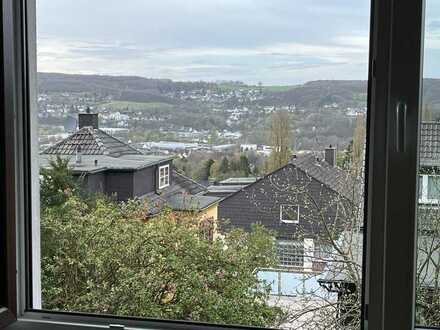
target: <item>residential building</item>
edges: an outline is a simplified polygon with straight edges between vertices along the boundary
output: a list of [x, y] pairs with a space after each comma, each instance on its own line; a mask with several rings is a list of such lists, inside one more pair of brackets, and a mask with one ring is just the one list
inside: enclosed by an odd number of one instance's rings
[[250, 230], [253, 224], [260, 224], [274, 231], [276, 235], [281, 266], [302, 271], [315, 272], [323, 271], [325, 264], [312, 257], [327, 250], [329, 244], [320, 238], [329, 230], [333, 231], [335, 235], [341, 232], [345, 223], [353, 216], [354, 205], [357, 205], [358, 191], [356, 183], [348, 172], [339, 169], [336, 165], [336, 149], [330, 147], [325, 150], [323, 159], [312, 153], [292, 158], [290, 163], [224, 198], [219, 205], [219, 219], [223, 228], [238, 227]]
[[173, 168], [172, 157], [146, 155], [129, 145], [108, 134], [103, 130], [99, 128], [98, 114], [82, 113], [79, 116], [79, 129], [73, 134], [54, 145], [44, 150], [40, 155], [40, 167], [50, 167], [51, 161], [58, 157], [68, 159], [73, 175], [79, 178], [83, 187], [91, 193], [101, 193], [112, 197], [119, 201], [124, 201], [135, 198], [142, 198], [150, 202], [150, 215], [156, 214], [162, 209], [166, 207], [181, 211], [193, 211], [202, 212], [210, 217], [217, 218], [217, 206], [220, 198], [213, 196], [203, 196], [206, 188], [183, 175]]

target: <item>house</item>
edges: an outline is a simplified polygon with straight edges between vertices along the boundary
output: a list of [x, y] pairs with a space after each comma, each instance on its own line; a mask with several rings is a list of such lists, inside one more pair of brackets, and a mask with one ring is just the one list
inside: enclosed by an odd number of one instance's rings
[[226, 197], [220, 202], [218, 216], [222, 228], [239, 227], [250, 231], [252, 224], [260, 224], [275, 232], [281, 266], [302, 271], [319, 272], [323, 270], [325, 265], [313, 256], [324, 253], [328, 250], [329, 241], [322, 238], [330, 231], [336, 236], [342, 231], [345, 223], [353, 217], [354, 207], [359, 202], [358, 186], [349, 173], [340, 169], [336, 165], [336, 148], [329, 147], [325, 150], [323, 159], [312, 153], [292, 158], [290, 163], [232, 194]]
[[173, 157], [147, 155], [118, 139], [108, 134], [99, 127], [98, 115], [89, 112], [79, 114], [79, 126], [77, 131], [65, 139], [46, 149], [40, 155], [40, 167], [50, 167], [50, 161], [57, 157], [68, 158], [73, 175], [81, 179], [81, 183], [86, 190], [93, 193], [101, 193], [112, 197], [119, 201], [124, 201], [134, 198], [142, 198], [150, 201], [150, 215], [156, 214], [166, 207], [181, 211], [194, 211], [201, 212], [210, 217], [217, 218], [217, 208], [220, 197], [204, 196], [206, 188], [180, 173], [172, 165]]

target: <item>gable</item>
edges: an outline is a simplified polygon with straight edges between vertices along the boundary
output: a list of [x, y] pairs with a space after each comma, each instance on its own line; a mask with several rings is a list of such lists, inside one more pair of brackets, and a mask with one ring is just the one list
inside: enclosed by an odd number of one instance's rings
[[[248, 230], [255, 223], [259, 223], [268, 228], [276, 231], [278, 237], [290, 238], [294, 235], [300, 235], [313, 236], [322, 231], [324, 226], [333, 226], [334, 230], [338, 230], [343, 218], [348, 218], [350, 210], [348, 206], [352, 205], [342, 196], [321, 182], [312, 177], [296, 166], [290, 164], [270, 174], [221, 201], [219, 207], [219, 218], [225, 228], [234, 227], [240, 227]], [[284, 205], [299, 208], [299, 223], [283, 223], [280, 218], [280, 208]]]

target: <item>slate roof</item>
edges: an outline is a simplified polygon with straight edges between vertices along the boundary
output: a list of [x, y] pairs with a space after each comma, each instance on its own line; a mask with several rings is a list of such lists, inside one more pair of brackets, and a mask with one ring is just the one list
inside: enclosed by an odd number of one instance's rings
[[[82, 128], [75, 133], [51, 147], [43, 151], [40, 155], [40, 167], [50, 167], [50, 163], [57, 156], [68, 159], [73, 173], [95, 173], [108, 170], [127, 171], [135, 171], [171, 160], [175, 157], [171, 156], [164, 157], [162, 156], [146, 155], [134, 148], [99, 129], [95, 129], [87, 126]], [[153, 192], [140, 197], [150, 201], [150, 213], [155, 214], [167, 206], [175, 210], [202, 210], [220, 201], [220, 197], [203, 196], [207, 189], [202, 185], [173, 169], [171, 173], [172, 177], [170, 186], [164, 189], [160, 194]], [[81, 163], [76, 163], [76, 157], [80, 145]]]
[[80, 145], [82, 155], [105, 155], [113, 157], [118, 157], [126, 155], [142, 155], [141, 152], [120, 140], [110, 135], [99, 129], [94, 129], [91, 127], [83, 127], [72, 135], [56, 144], [43, 151], [42, 154], [57, 155], [75, 155]]
[[353, 177], [347, 172], [335, 166], [331, 166], [323, 160], [318, 158], [313, 154], [305, 154], [291, 160], [291, 164], [297, 167], [303, 171], [308, 175], [321, 182], [333, 190], [351, 201], [354, 201], [356, 197], [356, 191], [352, 188], [357, 186]]
[[150, 193], [141, 197], [145, 199], [151, 204], [149, 206], [151, 215], [159, 213], [163, 208], [168, 207], [172, 208], [173, 210], [186, 211], [203, 210], [218, 202], [223, 198], [211, 196], [204, 196], [204, 194], [207, 190], [207, 188], [173, 169], [171, 173], [172, 175], [172, 185], [164, 190], [161, 194]]
[[420, 165], [425, 166], [440, 166], [440, 122], [422, 122], [420, 132], [420, 142], [419, 153]]
[[[40, 163], [40, 167], [49, 168], [51, 167], [50, 162], [56, 158], [57, 156], [69, 160], [69, 165], [73, 173], [96, 173], [108, 170], [131, 171], [138, 170], [168, 161], [172, 160], [174, 157], [168, 157], [149, 155], [129, 155], [118, 157], [113, 157], [105, 155], [81, 155], [81, 163], [76, 163], [76, 157], [72, 155], [41, 154], [39, 158]], [[97, 162], [95, 166], [95, 161]]]

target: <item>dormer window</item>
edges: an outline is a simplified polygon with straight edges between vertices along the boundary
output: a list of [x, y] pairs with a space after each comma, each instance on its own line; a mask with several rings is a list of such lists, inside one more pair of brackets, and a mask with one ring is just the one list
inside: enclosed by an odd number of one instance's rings
[[159, 166], [159, 189], [162, 189], [168, 187], [170, 183], [169, 166], [170, 165]]

